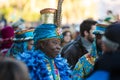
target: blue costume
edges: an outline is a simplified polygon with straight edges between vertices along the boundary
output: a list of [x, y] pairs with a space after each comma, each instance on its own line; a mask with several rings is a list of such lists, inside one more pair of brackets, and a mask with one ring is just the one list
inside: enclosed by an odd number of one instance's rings
[[[53, 59], [54, 58], [50, 58], [44, 53], [40, 50], [33, 50], [35, 51], [27, 52], [26, 52], [18, 56], [17, 58], [23, 61], [27, 64], [28, 67], [30, 72], [30, 76], [32, 80], [70, 80], [70, 70], [65, 59], [64, 59], [59, 55]], [[39, 26], [35, 29], [34, 34], [34, 39], [35, 45], [37, 41], [40, 40], [44, 40], [52, 38], [61, 38], [60, 34], [59, 36], [56, 29], [57, 28], [56, 25], [52, 24], [43, 24]]]
[[[53, 23], [49, 23], [47, 22], [46, 24], [46, 22], [42, 24], [37, 27], [36, 28], [34, 32], [34, 36], [33, 41], [34, 39], [34, 45], [35, 49], [32, 51], [24, 52], [24, 53], [19, 55], [17, 58], [17, 59], [21, 60], [26, 63], [26, 64], [28, 67], [30, 74], [30, 76], [31, 80], [71, 80], [71, 73], [70, 68], [69, 68], [67, 63], [66, 60], [61, 57], [59, 53], [56, 57], [52, 58], [47, 55], [40, 49], [42, 48], [37, 49], [36, 46], [37, 44], [38, 46], [38, 41], [42, 41], [50, 39], [61, 39], [61, 32], [60, 28], [59, 28]], [[49, 16], [48, 14], [55, 14], [53, 13], [55, 9], [44, 9], [46, 10], [45, 11], [43, 11], [44, 13], [46, 11], [47, 14], [47, 17]], [[46, 19], [42, 17], [42, 18], [46, 20]], [[52, 13], [50, 12], [51, 10], [52, 12]]]
[[[18, 56], [17, 55], [22, 53], [26, 51], [30, 51], [28, 49], [28, 41], [33, 40], [33, 33], [34, 29], [29, 29], [31, 30], [24, 30], [20, 31], [17, 33], [16, 34], [14, 40], [13, 38], [14, 42], [14, 43], [11, 48], [8, 52], [6, 56], [10, 56], [10, 55], [14, 57]], [[33, 50], [32, 48], [31, 50]]]
[[[99, 57], [100, 56], [102, 55], [102, 51], [97, 49], [96, 39], [94, 39], [94, 43], [93, 41], [91, 52], [86, 54], [80, 58], [75, 67], [73, 71], [73, 78], [72, 76], [73, 80], [84, 80], [90, 73], [91, 72], [93, 71], [93, 68], [96, 61]], [[96, 30], [94, 30], [93, 34], [97, 35], [98, 34], [104, 34], [105, 28], [106, 27], [102, 27], [98, 26], [97, 25]]]

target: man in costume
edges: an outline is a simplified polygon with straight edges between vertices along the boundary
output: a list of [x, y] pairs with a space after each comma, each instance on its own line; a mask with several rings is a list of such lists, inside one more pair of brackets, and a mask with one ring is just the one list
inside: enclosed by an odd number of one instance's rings
[[78, 38], [76, 39], [72, 42], [64, 46], [61, 52], [62, 57], [66, 58], [72, 70], [73, 70], [73, 69], [78, 61], [80, 57], [81, 57], [85, 54], [89, 52], [90, 52], [91, 46], [94, 39], [94, 34], [92, 34], [92, 31], [95, 29], [96, 25], [97, 22], [93, 20], [89, 19], [85, 20], [81, 23], [80, 28], [80, 36], [76, 37]]
[[73, 79], [76, 80], [84, 80], [90, 73], [93, 69], [94, 64], [98, 58], [102, 55], [101, 42], [102, 35], [104, 34], [105, 29], [107, 25], [103, 24], [97, 24], [96, 30], [94, 30], [93, 34], [95, 34], [95, 36], [96, 36], [92, 45], [92, 47], [91, 52], [84, 55], [80, 58], [75, 67], [73, 71]]
[[55, 17], [58, 10], [51, 8], [47, 8], [40, 11], [41, 15], [41, 20], [42, 24], [37, 27], [36, 28], [34, 32], [34, 49], [35, 47], [34, 51], [28, 52], [23, 53], [22, 55], [18, 56], [18, 58], [26, 63], [29, 69], [31, 80], [71, 80], [70, 77], [71, 77], [70, 70], [65, 59], [64, 59], [60, 56], [59, 52], [61, 48], [60, 46], [61, 34], [61, 29], [57, 26], [61, 26], [55, 24], [57, 20], [54, 19], [56, 19]]
[[24, 30], [16, 32], [15, 34], [15, 38], [13, 38], [13, 42], [14, 42], [12, 46], [6, 55], [7, 56], [11, 56], [15, 58], [17, 58], [15, 57], [19, 54], [22, 54], [24, 52], [33, 50], [33, 42], [34, 44], [33, 39], [33, 33], [34, 29], [27, 29], [29, 30]]

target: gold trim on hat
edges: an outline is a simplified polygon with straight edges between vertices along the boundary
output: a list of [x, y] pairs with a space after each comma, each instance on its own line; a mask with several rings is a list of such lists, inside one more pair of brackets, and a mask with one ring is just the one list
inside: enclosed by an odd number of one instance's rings
[[46, 8], [40, 11], [41, 15], [41, 23], [44, 24], [55, 24], [56, 22], [56, 12], [57, 10], [53, 8]]
[[42, 9], [40, 12], [41, 14], [52, 13], [52, 14], [56, 13], [56, 9], [52, 8], [45, 8], [46, 9]]
[[35, 29], [32, 29], [28, 30], [24, 30], [14, 33], [18, 35], [25, 33], [26, 32], [33, 32], [34, 30]]

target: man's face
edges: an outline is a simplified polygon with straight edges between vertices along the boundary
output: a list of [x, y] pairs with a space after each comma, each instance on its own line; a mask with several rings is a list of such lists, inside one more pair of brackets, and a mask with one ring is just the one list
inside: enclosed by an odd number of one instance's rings
[[94, 40], [95, 36], [93, 33], [94, 29], [95, 31], [96, 25], [93, 25], [90, 30], [90, 33], [89, 31], [87, 38], [89, 42], [90, 40], [91, 44]]
[[61, 41], [59, 39], [56, 38], [47, 40], [46, 39], [47, 43], [43, 45], [43, 49], [46, 55], [52, 58], [55, 58], [59, 53], [61, 46], [60, 48]]

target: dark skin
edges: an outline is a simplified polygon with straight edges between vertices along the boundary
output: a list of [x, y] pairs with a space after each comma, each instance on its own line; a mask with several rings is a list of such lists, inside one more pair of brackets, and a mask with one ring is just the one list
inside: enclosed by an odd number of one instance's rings
[[61, 45], [61, 43], [60, 39], [54, 38], [52, 39], [50, 39], [42, 41], [38, 41], [38, 44], [39, 48], [37, 49], [41, 49], [48, 57], [53, 58], [54, 58], [58, 55], [61, 48], [60, 43]]
[[28, 41], [28, 44], [27, 49], [30, 50], [32, 49], [34, 42], [35, 41], [32, 40]]
[[101, 54], [98, 54], [98, 52], [102, 52], [102, 36], [104, 36], [100, 34], [96, 34], [96, 42], [97, 46], [96, 44], [97, 49], [97, 53], [100, 58]]

